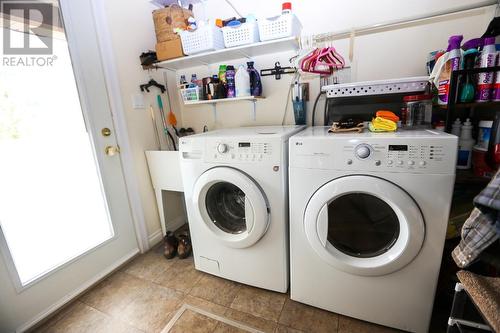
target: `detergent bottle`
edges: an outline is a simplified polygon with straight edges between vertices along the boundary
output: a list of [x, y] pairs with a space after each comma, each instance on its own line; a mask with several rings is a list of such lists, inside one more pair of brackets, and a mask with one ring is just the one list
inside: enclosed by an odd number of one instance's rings
[[250, 82], [250, 78], [249, 74], [246, 69], [243, 65], [240, 65], [236, 73], [235, 78], [235, 89], [236, 97], [240, 97], [249, 96], [251, 95]]
[[250, 78], [251, 95], [255, 96], [261, 96], [262, 94], [262, 84], [260, 76], [258, 70], [254, 68], [254, 63], [255, 62], [251, 61], [247, 63], [247, 70], [249, 74]]
[[461, 127], [460, 139], [459, 137], [458, 148], [457, 169], [471, 169], [471, 161], [472, 151], [475, 141], [472, 137], [472, 130], [473, 126], [468, 117]]
[[452, 71], [458, 70], [460, 69], [461, 53], [460, 45], [463, 38], [463, 35], [458, 35], [449, 37], [447, 52], [439, 58], [431, 74], [431, 79], [433, 78], [438, 91], [438, 104], [443, 105], [447, 105], [448, 101], [450, 81]]
[[[494, 72], [489, 72], [485, 73], [478, 73], [478, 79], [476, 93], [476, 102], [486, 102], [490, 100], [492, 96], [493, 85], [494, 81]], [[478, 68], [486, 68], [495, 66], [497, 54], [495, 44], [495, 37], [485, 37], [483, 47], [478, 60]]]
[[227, 89], [226, 93], [227, 93], [226, 97], [229, 98], [233, 98], [236, 96], [235, 87], [235, 71], [234, 66], [230, 65], [229, 64], [226, 68], [225, 78], [226, 78], [227, 85]]

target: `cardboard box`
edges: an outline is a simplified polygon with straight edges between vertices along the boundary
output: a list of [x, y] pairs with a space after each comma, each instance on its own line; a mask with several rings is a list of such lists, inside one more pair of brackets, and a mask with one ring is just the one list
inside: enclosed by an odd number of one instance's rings
[[168, 41], [161, 42], [156, 44], [156, 49], [157, 59], [160, 61], [176, 58], [184, 56], [182, 48], [181, 40], [178, 36], [177, 38], [172, 40]]

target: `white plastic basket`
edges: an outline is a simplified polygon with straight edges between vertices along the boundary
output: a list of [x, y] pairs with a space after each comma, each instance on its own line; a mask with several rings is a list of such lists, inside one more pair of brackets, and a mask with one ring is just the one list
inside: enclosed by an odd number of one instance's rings
[[211, 25], [207, 25], [200, 27], [194, 31], [182, 31], [180, 35], [184, 54], [191, 55], [207, 51], [212, 51], [222, 49], [224, 48], [224, 42], [222, 33], [221, 29], [215, 26]]
[[185, 104], [189, 104], [191, 102], [195, 102], [201, 100], [200, 95], [200, 87], [196, 86], [198, 87], [188, 88], [182, 88], [180, 89], [180, 93]]
[[277, 39], [300, 35], [302, 28], [301, 24], [297, 17], [293, 14], [287, 14], [278, 16], [264, 19], [258, 19], [258, 24], [260, 39], [262, 41]]
[[244, 23], [237, 27], [222, 27], [224, 42], [226, 48], [232, 47], [259, 42], [259, 31], [257, 23], [255, 21]]

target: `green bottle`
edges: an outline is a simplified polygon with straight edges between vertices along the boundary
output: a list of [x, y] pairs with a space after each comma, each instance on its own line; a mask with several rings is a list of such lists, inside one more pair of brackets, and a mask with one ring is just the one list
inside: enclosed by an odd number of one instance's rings
[[226, 65], [220, 65], [219, 68], [219, 79], [221, 83], [227, 84], [226, 75]]

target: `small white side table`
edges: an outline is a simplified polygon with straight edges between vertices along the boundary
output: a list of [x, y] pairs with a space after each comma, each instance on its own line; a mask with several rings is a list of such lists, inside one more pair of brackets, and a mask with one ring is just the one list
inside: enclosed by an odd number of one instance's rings
[[180, 156], [178, 151], [145, 151], [146, 156], [157, 203], [163, 236], [166, 234], [166, 225], [164, 205], [162, 191], [167, 191], [184, 192], [180, 168]]

